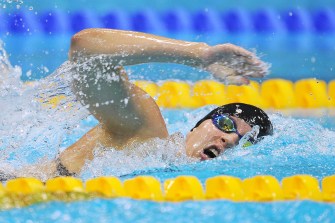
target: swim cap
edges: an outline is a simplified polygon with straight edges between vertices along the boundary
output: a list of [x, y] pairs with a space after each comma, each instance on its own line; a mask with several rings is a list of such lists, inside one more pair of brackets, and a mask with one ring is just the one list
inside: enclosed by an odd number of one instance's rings
[[192, 130], [197, 127], [204, 121], [208, 119], [211, 119], [214, 115], [221, 114], [228, 114], [228, 115], [237, 117], [242, 119], [252, 127], [256, 125], [260, 127], [258, 138], [260, 138], [267, 135], [272, 135], [273, 133], [273, 127], [271, 122], [267, 114], [261, 109], [252, 105], [241, 103], [230, 103], [232, 104], [227, 104], [217, 108], [213, 110], [198, 122]]

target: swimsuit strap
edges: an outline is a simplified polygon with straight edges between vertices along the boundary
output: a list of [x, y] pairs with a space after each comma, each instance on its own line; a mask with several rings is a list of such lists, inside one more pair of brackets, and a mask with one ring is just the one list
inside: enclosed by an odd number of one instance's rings
[[63, 176], [75, 176], [76, 174], [77, 173], [73, 173], [69, 172], [69, 171], [61, 162], [59, 157], [57, 157], [56, 160], [56, 168], [58, 175]]

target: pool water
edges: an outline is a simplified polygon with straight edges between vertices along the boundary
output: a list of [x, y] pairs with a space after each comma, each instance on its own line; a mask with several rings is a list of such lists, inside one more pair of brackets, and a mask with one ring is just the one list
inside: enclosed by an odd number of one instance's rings
[[80, 202], [66, 203], [56, 202], [32, 206], [26, 208], [16, 209], [4, 212], [0, 212], [0, 220], [4, 222], [69, 222], [82, 223], [95, 221], [98, 222], [198, 222], [297, 222], [332, 222], [334, 218], [334, 205], [330, 204], [307, 201], [271, 203], [236, 203], [228, 201], [208, 201], [204, 202], [158, 203], [146, 201], [140, 201], [125, 199], [106, 200], [102, 199], [97, 199], [89, 202]]
[[[298, 174], [307, 174], [317, 177], [320, 181], [323, 177], [334, 174], [335, 165], [333, 161], [335, 155], [334, 148], [335, 126], [329, 122], [327, 117], [317, 119], [295, 118], [284, 117], [278, 114], [271, 114], [270, 118], [274, 122], [275, 132], [274, 137], [268, 137], [259, 144], [245, 149], [235, 148], [216, 159], [204, 162], [196, 162], [188, 160], [164, 159], [160, 156], [164, 151], [154, 154], [149, 158], [136, 159], [130, 154], [128, 158], [120, 151], [111, 151], [105, 154], [107, 158], [97, 157], [93, 162], [93, 166], [87, 166], [81, 178], [85, 180], [101, 173], [105, 175], [114, 175], [123, 180], [140, 175], [149, 175], [154, 176], [162, 182], [167, 179], [181, 175], [193, 175], [199, 178], [203, 184], [208, 177], [220, 175], [233, 175], [242, 179], [258, 175], [273, 175], [279, 180], [287, 176]], [[190, 222], [188, 221], [201, 222], [205, 221], [212, 222], [222, 221], [237, 222], [288, 222], [307, 222], [311, 221], [330, 222], [334, 221], [335, 207], [334, 203], [323, 203], [308, 201], [275, 202], [263, 203], [241, 203], [221, 200], [213, 201], [192, 201], [179, 203], [142, 201], [121, 198], [123, 199], [95, 199], [90, 201], [66, 203], [58, 202], [44, 203], [23, 208], [4, 211], [0, 212], [0, 222], [40, 222], [92, 222], [92, 220], [100, 222], [123, 222], [137, 221], [154, 222], [159, 221]], [[184, 134], [193, 125], [193, 117], [199, 118], [212, 107], [207, 107], [196, 110], [167, 110], [163, 111], [170, 132], [180, 131]], [[91, 116], [84, 120], [74, 134], [68, 136], [70, 141], [76, 140], [83, 131], [97, 123]], [[167, 150], [166, 153], [173, 152], [178, 143], [162, 147], [156, 149]], [[27, 152], [28, 148], [17, 148], [16, 153]], [[149, 148], [140, 147], [136, 148], [143, 151]], [[132, 161], [135, 165], [131, 166]], [[118, 162], [121, 158], [122, 162]]]
[[[173, 140], [165, 140], [155, 139], [145, 144], [138, 144], [121, 151], [103, 148], [97, 148], [95, 159], [86, 165], [80, 177], [83, 181], [101, 175], [114, 175], [123, 180], [142, 175], [152, 175], [161, 181], [181, 175], [195, 175], [203, 184], [208, 177], [220, 175], [231, 175], [243, 179], [259, 175], [273, 175], [280, 181], [283, 177], [299, 174], [309, 174], [320, 180], [326, 176], [334, 174], [335, 166], [335, 140], [335, 125], [332, 117], [326, 115], [308, 118], [284, 116], [279, 111], [270, 113], [270, 118], [274, 124], [274, 135], [266, 138], [258, 144], [245, 148], [237, 147], [226, 152], [216, 159], [203, 162], [199, 162], [177, 154], [183, 150], [185, 134], [195, 125], [194, 120], [198, 120], [210, 111], [214, 106], [208, 106], [193, 110], [162, 110], [169, 131], [173, 136]], [[3, 55], [1, 73], [3, 77], [1, 85], [1, 115], [0, 162], [1, 168], [9, 171], [20, 168], [31, 163], [42, 162], [47, 159], [52, 159], [57, 153], [73, 143], [98, 122], [75, 101], [68, 84], [69, 80], [66, 74], [71, 72], [67, 63], [47, 78], [28, 84], [19, 80], [22, 73], [19, 67], [11, 67], [7, 57]], [[40, 204], [18, 209], [13, 209], [0, 212], [0, 222], [46, 221], [59, 222], [89, 222], [96, 221], [103, 222], [146, 221], [150, 222], [161, 221], [187, 222], [192, 221], [205, 221], [258, 222], [281, 221], [304, 222], [312, 221], [331, 222], [335, 220], [335, 205], [331, 203], [321, 203], [309, 201], [276, 202], [264, 203], [237, 203], [223, 200], [182, 202], [178, 203], [141, 201], [121, 198], [123, 199], [95, 199], [90, 201], [69, 203], [53, 202]], [[55, 108], [45, 107], [42, 100], [56, 94], [66, 94], [66, 102]]]
[[[335, 165], [333, 161], [335, 156], [334, 147], [334, 125], [327, 124], [327, 118], [323, 118], [318, 121], [314, 119], [289, 118], [276, 114], [271, 114], [270, 118], [274, 122], [275, 132], [274, 137], [268, 137], [259, 144], [245, 149], [235, 148], [214, 160], [199, 162], [174, 158], [162, 159], [161, 154], [174, 152], [174, 146], [178, 147], [178, 143], [162, 147], [158, 141], [157, 149], [161, 151], [152, 154], [149, 158], [136, 159], [130, 154], [128, 158], [123, 152], [111, 151], [104, 155], [108, 158], [98, 157], [93, 161], [92, 167], [88, 165], [80, 177], [84, 180], [101, 174], [118, 176], [122, 180], [141, 175], [152, 175], [161, 181], [181, 175], [193, 175], [199, 178], [203, 184], [208, 177], [220, 175], [233, 175], [242, 179], [258, 175], [273, 175], [279, 180], [287, 176], [298, 174], [308, 174], [314, 176], [320, 180], [324, 177], [334, 173]], [[66, 203], [58, 202], [44, 203], [23, 208], [4, 211], [0, 212], [0, 222], [40, 222], [92, 222], [92, 220], [100, 222], [128, 222], [135, 221], [154, 222], [159, 221], [190, 222], [201, 222], [205, 221], [210, 222], [224, 221], [235, 222], [330, 222], [334, 221], [335, 207], [334, 203], [323, 203], [308, 201], [301, 201], [258, 203], [251, 202], [243, 203], [220, 200], [208, 201], [191, 201], [178, 203], [142, 201], [120, 198], [122, 199], [95, 199], [90, 201]], [[193, 125], [193, 117], [201, 118], [200, 114], [208, 112], [209, 106], [195, 111], [171, 110], [162, 111], [167, 120], [170, 132], [178, 131], [185, 132]], [[89, 116], [76, 131], [81, 131], [89, 126], [93, 126], [97, 122]], [[71, 135], [69, 139], [74, 140], [79, 136]], [[143, 147], [136, 148], [143, 151], [149, 148]], [[17, 148], [20, 152], [28, 149]]]
[[[265, 78], [283, 78], [295, 81], [304, 78], [316, 78], [328, 81], [333, 80], [335, 73], [335, 63], [333, 59], [335, 43], [334, 38], [332, 34], [324, 34], [320, 35], [304, 34], [282, 35], [274, 36], [271, 34], [255, 34], [251, 33], [233, 34], [222, 32], [216, 33], [204, 33], [200, 34], [188, 33], [180, 33], [176, 34], [166, 33], [157, 33], [168, 37], [191, 41], [207, 42], [210, 45], [225, 43], [232, 43], [252, 51], [256, 51], [259, 56], [266, 62], [271, 63], [271, 75]], [[1, 39], [5, 42], [5, 47], [10, 56], [11, 64], [20, 66], [23, 72], [22, 76], [22, 80], [33, 80], [48, 76], [67, 59], [67, 54], [70, 44], [71, 34], [54, 35], [48, 36], [35, 34], [31, 36], [21, 35], [5, 36]], [[208, 73], [202, 72], [192, 69], [180, 66], [174, 65], [150, 64], [130, 67], [132, 78], [156, 81], [164, 79], [172, 79], [189, 80], [194, 81], [211, 77]]]

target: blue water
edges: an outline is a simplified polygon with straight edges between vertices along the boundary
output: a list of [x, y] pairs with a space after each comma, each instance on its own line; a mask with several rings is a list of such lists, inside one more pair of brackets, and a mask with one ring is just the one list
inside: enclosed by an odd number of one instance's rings
[[[153, 155], [150, 162], [140, 161], [133, 171], [127, 164], [127, 157], [116, 157], [116, 159], [122, 159], [126, 162], [118, 167], [112, 164], [116, 160], [98, 160], [104, 162], [103, 165], [110, 165], [115, 168], [103, 168], [102, 172], [108, 175], [112, 172], [122, 180], [141, 175], [153, 175], [162, 182], [167, 179], [181, 175], [193, 175], [199, 178], [203, 184], [208, 177], [220, 175], [233, 175], [243, 179], [257, 175], [273, 175], [279, 180], [287, 176], [298, 174], [309, 174], [320, 180], [326, 176], [334, 174], [335, 166], [334, 160], [335, 156], [335, 125], [333, 117], [324, 116], [320, 118], [290, 118], [271, 113], [270, 117], [274, 124], [275, 134], [258, 144], [246, 149], [237, 148], [233, 149], [217, 159], [204, 162], [177, 163], [172, 160], [162, 162], [160, 158]], [[335, 214], [335, 204], [306, 201], [259, 203], [239, 203], [221, 200], [213, 201], [180, 202], [180, 203], [140, 201], [129, 199], [95, 199], [90, 201], [66, 203], [60, 202], [53, 202], [40, 204], [18, 209], [14, 209], [0, 212], [0, 222], [136, 222], [191, 222], [215, 222], [219, 221], [236, 222], [333, 222]], [[180, 131], [184, 134], [194, 125], [194, 118], [199, 118], [213, 107], [209, 106], [195, 110], [166, 110], [162, 111], [168, 125], [169, 133]], [[77, 139], [85, 131], [97, 123], [94, 118], [90, 117], [81, 122], [80, 126], [64, 139], [64, 145], [69, 144]], [[89, 168], [81, 177], [85, 179], [94, 177], [94, 171]], [[18, 148], [17, 153], [26, 152], [28, 148]], [[121, 155], [116, 152], [111, 155], [116, 156]], [[99, 165], [94, 167], [100, 169]], [[172, 149], [168, 147], [164, 149]]]
[[[0, 168], [8, 170], [18, 169], [25, 165], [54, 158], [57, 153], [73, 143], [98, 122], [75, 102], [67, 84], [62, 81], [59, 75], [51, 75], [66, 59], [71, 37], [78, 28], [94, 24], [94, 20], [89, 20], [89, 24], [80, 23], [74, 24], [66, 18], [74, 18], [79, 14], [93, 18], [113, 12], [121, 12], [128, 17], [124, 20], [126, 29], [136, 28], [140, 30], [147, 27], [130, 25], [134, 18], [144, 12], [144, 21], [150, 22], [148, 32], [191, 41], [202, 41], [211, 45], [230, 42], [255, 51], [265, 61], [271, 64], [271, 72], [267, 78], [286, 78], [294, 81], [303, 78], [314, 77], [328, 81], [335, 78], [335, 33], [334, 0], [288, 2], [282, 1], [272, 1], [264, 5], [264, 0], [228, 2], [211, 0], [192, 2], [183, 0], [171, 5], [170, 1], [164, 0], [154, 3], [146, 0], [138, 1], [94, 1], [78, 0], [66, 2], [58, 0], [51, 2], [37, 0], [33, 2], [0, 1], [0, 38], [4, 42], [11, 64], [19, 66], [15, 69], [11, 67], [10, 72], [1, 70], [0, 91], [0, 123]], [[121, 151], [110, 150], [104, 152], [104, 157], [96, 157], [84, 170], [80, 177], [83, 181], [99, 175], [114, 175], [123, 180], [140, 175], [153, 175], [162, 182], [166, 179], [181, 175], [195, 175], [203, 184], [208, 177], [220, 175], [233, 175], [243, 179], [257, 175], [273, 175], [279, 180], [287, 176], [298, 174], [309, 174], [321, 181], [323, 177], [335, 174], [335, 118], [326, 114], [309, 118], [284, 116], [278, 112], [270, 113], [270, 117], [274, 124], [275, 134], [259, 143], [246, 149], [236, 148], [227, 152], [217, 159], [204, 162], [195, 162], [184, 157], [176, 158], [175, 154], [182, 149], [184, 136], [197, 120], [207, 113], [213, 107], [206, 107], [195, 110], [161, 110], [171, 134], [181, 132], [182, 136], [176, 136], [174, 144], [157, 140], [147, 145], [137, 145], [138, 153], [134, 152], [127, 156]], [[58, 202], [45, 203], [23, 208], [0, 211], [0, 222], [173, 222], [335, 222], [335, 204], [306, 201], [259, 203], [237, 203], [223, 200], [199, 202], [162, 203], [124, 199], [97, 199], [89, 201], [68, 203]], [[128, 67], [131, 79], [143, 79], [155, 81], [170, 79], [179, 79], [193, 82], [210, 76], [206, 73], [180, 66], [158, 64], [132, 67]], [[59, 107], [55, 109], [47, 109], [34, 99], [45, 94], [49, 96], [62, 93], [67, 96], [67, 102], [76, 103], [73, 108]], [[155, 20], [145, 20], [149, 17], [167, 13], [178, 15], [179, 11], [184, 23], [175, 31], [167, 31]], [[208, 18], [212, 19], [216, 12], [220, 14], [237, 13], [237, 19], [252, 18], [253, 24], [246, 19], [226, 27], [218, 26], [219, 22], [215, 20], [206, 23]], [[38, 20], [44, 17], [62, 19], [54, 26]], [[37, 80], [38, 87], [26, 87], [20, 80]], [[14, 21], [22, 15], [28, 15], [29, 32], [22, 21]], [[198, 15], [202, 16], [205, 11], [204, 23], [189, 23]], [[156, 152], [145, 158], [140, 153], [148, 151], [148, 147], [152, 147]], [[325, 23], [314, 23], [318, 21], [317, 12], [323, 16]], [[258, 15], [264, 15], [269, 20], [259, 20]], [[48, 12], [53, 12], [56, 17], [48, 16]], [[67, 72], [66, 68], [57, 73]], [[50, 34], [44, 30], [51, 30]]]
[[97, 199], [90, 202], [77, 202], [64, 204], [59, 202], [37, 205], [31, 207], [11, 210], [4, 213], [0, 213], [0, 222], [24, 222], [39, 222], [71, 222], [76, 223], [93, 222], [326, 222], [332, 222], [335, 214], [335, 205], [325, 203], [321, 203], [306, 201], [273, 203], [236, 203], [228, 201], [185, 202], [179, 203], [159, 203], [144, 201], [137, 201], [126, 199], [105, 200]]
[[[303, 78], [314, 77], [328, 81], [335, 77], [335, 63], [333, 57], [335, 50], [335, 6], [334, 2], [324, 0], [318, 6], [308, 1], [299, 1], [299, 3], [287, 5], [285, 2], [277, 1], [265, 6], [259, 1], [250, 3], [246, 1], [228, 4], [213, 1], [190, 4], [185, 1], [180, 1], [178, 5], [169, 6], [166, 1], [160, 1], [160, 4], [150, 4], [150, 9], [146, 8], [147, 1], [140, 1], [136, 4], [128, 4], [124, 2], [102, 3], [92, 2], [84, 0], [78, 0], [61, 4], [57, 1], [47, 7], [39, 1], [31, 5], [18, 3], [23, 6], [17, 9], [15, 2], [9, 3], [2, 3], [7, 6], [0, 10], [0, 37], [9, 53], [12, 64], [20, 66], [23, 71], [22, 79], [37, 79], [48, 75], [66, 60], [71, 36], [84, 28], [110, 28], [141, 31], [168, 37], [192, 41], [202, 41], [211, 45], [223, 43], [232, 43], [256, 52], [265, 61], [271, 64], [271, 78], [281, 77], [296, 80]], [[190, 70], [174, 72], [175, 68], [151, 66], [145, 73], [140, 69], [135, 72], [136, 78], [145, 77], [152, 80], [171, 78], [188, 79]], [[197, 73], [189, 79], [194, 80], [205, 77]], [[91, 10], [86, 10], [88, 5]], [[117, 8], [114, 4], [120, 4]], [[86, 6], [83, 10], [82, 4]]]
[[[37, 0], [33, 1], [29, 1], [19, 4], [23, 8], [33, 7], [34, 10], [58, 9], [60, 8], [66, 10], [85, 10], [89, 9], [94, 11], [103, 12], [109, 9], [121, 9], [125, 11], [132, 11], [140, 9], [147, 9], [150, 4], [150, 9], [157, 10], [162, 10], [178, 8], [185, 8], [192, 11], [210, 7], [217, 9], [224, 10], [235, 8], [255, 9], [264, 8], [276, 8], [280, 9], [295, 8], [299, 8], [304, 7], [310, 9], [317, 8], [321, 6], [335, 6], [334, 1], [330, 0], [311, 1], [309, 0], [289, 1], [276, 0], [264, 3], [264, 1], [260, 0], [249, 1], [247, 0], [241, 0], [237, 2], [232, 1], [228, 3], [214, 0], [198, 1], [190, 3], [188, 0], [181, 0], [173, 4], [168, 0], [162, 0], [155, 2], [148, 0], [135, 1], [129, 0], [115, 0], [113, 1], [97, 0], [93, 2], [86, 0], [76, 0], [70, 1], [54, 0], [51, 2], [46, 2], [42, 0]], [[13, 1], [14, 4], [8, 4], [5, 0], [0, 3], [7, 5], [7, 9], [16, 9], [17, 2]]]
[[[243, 179], [257, 175], [273, 175], [279, 180], [285, 177], [297, 174], [310, 174], [320, 181], [326, 176], [335, 174], [335, 159], [335, 125], [333, 116], [328, 116], [326, 109], [322, 115], [309, 118], [282, 116], [279, 111], [269, 115], [274, 125], [274, 135], [266, 138], [258, 144], [244, 149], [237, 147], [226, 152], [216, 159], [203, 162], [198, 162], [176, 154], [183, 151], [184, 136], [198, 120], [211, 110], [214, 106], [208, 106], [195, 110], [162, 110], [170, 135], [180, 131], [182, 135], [174, 135], [174, 141], [154, 140], [145, 144], [140, 144], [123, 151], [108, 149], [97, 150], [97, 155], [93, 161], [87, 164], [79, 177], [84, 181], [99, 175], [114, 175], [123, 180], [142, 175], [150, 175], [156, 177], [162, 183], [167, 179], [181, 175], [195, 175], [203, 184], [208, 177], [220, 175], [231, 175]], [[98, 122], [93, 117], [88, 115], [87, 111], [75, 102], [64, 77], [61, 75], [70, 72], [64, 64], [62, 68], [46, 79], [38, 81], [32, 86], [23, 84], [20, 80], [21, 71], [17, 68], [12, 68], [7, 72], [1, 71], [4, 81], [0, 87], [0, 95], [1, 112], [0, 143], [0, 168], [7, 170], [19, 169], [28, 164], [42, 162], [46, 159], [53, 159], [57, 153], [73, 143]], [[25, 208], [0, 211], [0, 222], [46, 222], [53, 221], [76, 222], [109, 221], [130, 222], [136, 221], [153, 222], [159, 220], [179, 222], [188, 222], [192, 219], [199, 222], [205, 221], [214, 222], [218, 221], [247, 222], [289, 221], [294, 222], [309, 221], [334, 222], [334, 204], [307, 201], [262, 203], [237, 203], [226, 201], [167, 203], [160, 203], [127, 199], [118, 199], [112, 200], [97, 199], [89, 201], [68, 203], [54, 202], [35, 205]], [[74, 107], [65, 107], [66, 103], [53, 109], [46, 108], [36, 98], [55, 94], [67, 94], [67, 101], [74, 103]]]
[[[184, 137], [176, 137], [176, 143], [165, 144], [159, 140], [147, 145], [138, 145], [128, 157], [125, 152], [115, 150], [103, 151], [104, 156], [95, 158], [84, 170], [80, 177], [83, 181], [89, 178], [102, 175], [114, 175], [123, 180], [140, 175], [151, 175], [162, 181], [180, 175], [195, 175], [203, 184], [208, 177], [220, 175], [233, 175], [243, 179], [257, 175], [273, 175], [279, 180], [287, 176], [298, 174], [309, 174], [321, 181], [323, 177], [335, 174], [335, 140], [335, 127], [334, 118], [325, 114], [320, 117], [308, 118], [283, 116], [279, 113], [271, 113], [270, 117], [274, 124], [275, 133], [272, 137], [268, 137], [258, 144], [245, 149], [237, 148], [230, 150], [217, 159], [204, 162], [198, 162], [183, 158], [176, 158], [175, 154], [182, 149]], [[189, 202], [175, 203], [160, 203], [127, 199], [118, 199], [112, 200], [96, 199], [91, 201], [70, 203], [54, 202], [41, 204], [19, 209], [0, 211], [0, 222], [59, 222], [90, 222], [94, 221], [105, 222], [131, 222], [136, 221], [149, 222], [162, 221], [187, 222], [191, 219], [196, 222], [210, 221], [253, 222], [303, 222], [334, 222], [334, 204], [307, 201], [262, 203], [236, 203], [228, 201]], [[57, 72], [46, 79], [37, 80], [38, 86], [29, 88], [20, 81], [25, 73], [14, 69], [8, 73], [1, 73], [7, 87], [0, 89], [1, 118], [0, 167], [9, 170], [46, 159], [52, 159], [60, 151], [73, 143], [97, 123], [87, 112], [82, 107], [49, 109], [44, 108], [39, 102], [33, 100], [37, 95], [46, 94], [52, 96], [56, 92], [65, 94], [72, 103], [73, 99], [68, 86], [62, 82], [59, 74], [69, 72], [64, 68], [61, 72]], [[195, 110], [162, 110], [170, 133], [180, 132], [184, 135], [193, 127], [194, 123], [208, 112], [213, 107], [209, 106]], [[176, 70], [159, 65], [156, 69], [167, 76], [189, 74], [188, 80], [194, 81], [206, 77], [206, 73], [187, 72], [184, 67]], [[130, 77], [137, 79], [147, 77], [143, 67], [130, 68], [133, 72]], [[39, 60], [29, 54], [25, 57], [36, 65], [42, 66]], [[152, 148], [150, 156], [143, 158], [141, 154]], [[154, 74], [148, 74], [149, 79], [158, 80]], [[58, 53], [62, 54], [65, 49], [59, 48]], [[45, 58], [50, 54], [44, 52]], [[40, 43], [47, 45], [47, 41]], [[312, 55], [317, 51], [311, 51]]]
[[[127, 163], [127, 157], [116, 157], [116, 159], [123, 159], [125, 163], [117, 167], [112, 163], [116, 161], [111, 156], [109, 161], [97, 158], [104, 165], [110, 165], [117, 169], [103, 168], [102, 172], [108, 175], [112, 172], [122, 180], [141, 175], [149, 175], [154, 176], [162, 182], [167, 179], [181, 175], [193, 175], [199, 178], [203, 184], [208, 177], [220, 175], [233, 175], [243, 179], [257, 175], [274, 175], [279, 181], [284, 177], [299, 174], [309, 174], [320, 180], [326, 176], [334, 174], [335, 142], [335, 124], [332, 117], [310, 118], [290, 118], [271, 113], [270, 117], [274, 124], [274, 136], [268, 137], [257, 145], [244, 149], [236, 148], [229, 151], [217, 159], [203, 162], [178, 163], [171, 160], [161, 161], [160, 157], [151, 156], [151, 162], [140, 161], [137, 165], [135, 170], [131, 170]], [[102, 222], [191, 222], [215, 222], [219, 221], [236, 222], [333, 222], [335, 214], [335, 204], [304, 201], [258, 203], [248, 202], [234, 202], [221, 200], [213, 201], [192, 201], [179, 203], [140, 201], [129, 199], [95, 199], [90, 201], [69, 203], [57, 202], [44, 203], [28, 207], [0, 212], [0, 222]], [[212, 107], [211, 106], [193, 110], [162, 110], [170, 132], [180, 131], [184, 134], [194, 125], [194, 117], [199, 118]], [[91, 117], [81, 122], [81, 127], [74, 131], [78, 133], [96, 124], [96, 120]], [[84, 179], [93, 177], [95, 172], [89, 168], [80, 176]], [[69, 140], [75, 140], [81, 135], [71, 134]], [[118, 156], [120, 153], [114, 152], [112, 156]], [[99, 165], [93, 168], [101, 169]], [[168, 147], [164, 149], [172, 149]]]
[[[321, 36], [301, 34], [280, 36], [253, 34], [235, 35], [222, 33], [208, 34], [165, 34], [165, 36], [191, 41], [200, 41], [205, 42], [211, 45], [229, 42], [246, 48], [257, 53], [262, 59], [271, 65], [270, 74], [266, 78], [285, 78], [294, 81], [301, 79], [314, 77], [322, 80], [329, 81], [335, 78], [335, 62], [334, 58], [335, 50], [335, 39], [333, 35], [325, 34]], [[23, 71], [22, 80], [34, 80], [49, 75], [67, 59], [67, 52], [69, 48], [71, 35], [65, 34], [46, 37], [43, 35], [34, 35], [28, 38], [25, 36], [6, 36], [2, 39], [9, 54], [11, 63], [20, 66]], [[189, 80], [194, 81], [206, 78], [211, 78], [209, 74], [188, 68], [176, 65], [145, 65], [129, 67], [132, 79], [142, 79], [155, 81], [160, 80], [172, 79]]]

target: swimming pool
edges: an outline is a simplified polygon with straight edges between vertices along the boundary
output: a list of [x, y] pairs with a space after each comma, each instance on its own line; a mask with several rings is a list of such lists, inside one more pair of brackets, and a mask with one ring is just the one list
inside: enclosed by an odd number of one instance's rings
[[[10, 10], [6, 13], [0, 11], [0, 18], [5, 22], [0, 25], [1, 39], [5, 42], [7, 51], [10, 52], [12, 64], [21, 66], [23, 70], [22, 79], [34, 79], [47, 76], [67, 59], [67, 51], [72, 35], [83, 28], [100, 27], [142, 31], [190, 41], [203, 41], [211, 45], [229, 42], [258, 52], [262, 59], [271, 63], [271, 78], [281, 77], [295, 81], [303, 78], [314, 77], [328, 81], [334, 77], [335, 73], [333, 58], [335, 44], [333, 36], [335, 31], [335, 20], [334, 5], [328, 4], [323, 7], [311, 7], [307, 4], [298, 6], [286, 7], [255, 7], [237, 7], [231, 6], [225, 7], [221, 4], [213, 4], [209, 7], [201, 7], [201, 3], [193, 9], [169, 6], [163, 9], [151, 10], [144, 8], [134, 9], [126, 8], [121, 10], [117, 7], [89, 11], [81, 8], [76, 4], [62, 8], [55, 7], [43, 8], [38, 11], [23, 7], [19, 10]], [[168, 74], [165, 78], [189, 79], [188, 71], [175, 73], [172, 69], [164, 68]], [[156, 67], [148, 69], [148, 72], [141, 75], [153, 81], [159, 80]], [[201, 79], [205, 76], [197, 73], [190, 79]]]
[[[313, 117], [303, 117], [303, 112], [293, 116], [282, 115], [283, 111], [271, 111], [270, 117], [275, 127], [275, 136], [267, 138], [259, 144], [245, 149], [236, 148], [224, 154], [217, 159], [204, 162], [195, 162], [186, 158], [176, 159], [176, 153], [183, 147], [183, 137], [193, 126], [195, 121], [208, 112], [212, 107], [208, 106], [197, 109], [162, 109], [170, 133], [182, 132], [174, 136], [175, 141], [167, 145], [158, 140], [148, 145], [136, 145], [136, 150], [119, 151], [111, 150], [97, 150], [97, 156], [93, 162], [87, 165], [80, 178], [84, 181], [99, 175], [115, 175], [123, 181], [141, 175], [155, 176], [162, 184], [165, 180], [181, 175], [195, 175], [203, 185], [206, 179], [219, 175], [231, 175], [244, 179], [258, 175], [271, 175], [281, 180], [285, 177], [297, 174], [307, 174], [315, 177], [320, 181], [325, 177], [334, 174], [335, 125], [333, 116], [327, 110], [317, 111]], [[67, 71], [65, 67], [46, 79], [27, 84], [20, 82], [21, 77], [28, 79], [26, 73], [30, 69], [33, 80], [49, 74], [65, 60], [67, 50], [64, 43], [68, 41], [70, 33], [53, 36], [49, 39], [42, 35], [33, 35], [28, 42], [24, 42], [25, 35], [4, 36], [3, 40], [9, 46], [8, 51], [16, 60], [22, 66], [23, 74], [18, 67], [6, 71], [2, 68], [1, 99], [0, 157], [1, 169], [9, 170], [45, 159], [52, 159], [58, 151], [67, 147], [97, 123], [84, 109], [75, 102], [73, 96], [61, 74]], [[90, 222], [94, 221], [105, 222], [125, 222], [140, 221], [147, 222], [162, 221], [187, 222], [191, 221], [198, 222], [208, 221], [253, 222], [289, 221], [294, 222], [334, 222], [334, 203], [329, 203], [310, 201], [287, 201], [263, 203], [259, 202], [235, 202], [222, 200], [210, 201], [189, 201], [177, 203], [142, 201], [124, 198], [110, 199], [101, 199], [97, 198], [89, 201], [79, 201], [67, 203], [59, 202], [44, 203], [22, 208], [0, 211], [0, 222]], [[250, 48], [254, 47], [262, 53], [266, 52], [270, 55], [264, 59], [273, 63], [274, 77], [288, 77], [293, 81], [310, 76], [329, 81], [334, 78], [333, 63], [334, 41], [332, 33], [318, 35], [290, 34], [281, 38], [275, 35], [257, 35], [252, 39], [253, 34], [233, 34], [220, 38], [211, 37], [211, 33], [194, 37], [195, 33], [185, 34], [168, 34], [185, 39], [204, 41], [214, 44], [222, 41], [233, 42]], [[169, 67], [158, 65], [148, 67], [150, 72], [146, 73], [147, 67], [128, 68], [133, 71], [132, 78], [160, 81], [162, 76], [187, 80], [192, 84], [198, 80], [208, 78], [207, 73], [200, 73], [181, 67]], [[66, 102], [55, 108], [47, 109], [35, 98], [45, 99], [60, 94], [66, 95]], [[22, 49], [32, 44], [33, 46], [22, 53]], [[289, 54], [295, 51], [302, 52], [296, 59], [297, 54]], [[1, 63], [10, 66], [5, 58]]]
[[[182, 132], [174, 136], [174, 141], [167, 144], [160, 140], [155, 140], [148, 144], [138, 145], [125, 151], [109, 150], [97, 151], [97, 157], [85, 168], [80, 177], [85, 180], [102, 175], [111, 175], [119, 177], [122, 181], [138, 176], [145, 175], [154, 176], [162, 183], [168, 179], [183, 175], [194, 175], [204, 184], [205, 180], [211, 177], [221, 175], [230, 175], [244, 179], [258, 175], [271, 175], [276, 177], [279, 181], [288, 176], [299, 174], [307, 174], [315, 177], [320, 181], [325, 177], [334, 174], [334, 147], [335, 125], [332, 116], [322, 115], [318, 117], [303, 118], [299, 117], [288, 117], [275, 112], [270, 115], [275, 127], [275, 133], [273, 137], [268, 137], [259, 144], [244, 149], [236, 148], [229, 151], [217, 159], [204, 162], [195, 162], [186, 158], [176, 158], [176, 153], [183, 149], [183, 136], [194, 124], [194, 119], [198, 119], [210, 111], [212, 105], [197, 109], [162, 109], [170, 133]], [[123, 198], [111, 199], [97, 199], [64, 203], [58, 201], [38, 204], [22, 208], [5, 210], [0, 212], [0, 219], [7, 222], [38, 221], [92, 222], [93, 218], [98, 221], [114, 221], [118, 222], [131, 221], [154, 221], [159, 220], [185, 222], [192, 218], [193, 221], [219, 221], [245, 222], [247, 218], [249, 222], [288, 221], [332, 221], [334, 214], [334, 204], [307, 200], [302, 201], [252, 202], [237, 202], [221, 200], [209, 201], [189, 201], [177, 203], [144, 201]], [[9, 103], [2, 113], [6, 119], [4, 125], [9, 127], [1, 129], [2, 133], [1, 143], [2, 167], [8, 170], [14, 166], [19, 167], [28, 163], [33, 163], [44, 157], [53, 158], [59, 149], [64, 148], [72, 143], [98, 122], [91, 116], [87, 117], [87, 112], [74, 105], [70, 108], [65, 106], [68, 102], [73, 102], [69, 92], [67, 96], [67, 102], [59, 107], [47, 109], [30, 99], [41, 93], [54, 95], [55, 90], [66, 93], [66, 85], [59, 79], [60, 71], [46, 81], [34, 82], [39, 85], [28, 85], [19, 82], [19, 70], [14, 69], [9, 72], [12, 76], [8, 76], [6, 80], [12, 88], [2, 89], [2, 105], [12, 100], [17, 103]], [[54, 82], [59, 84], [53, 87]]]

